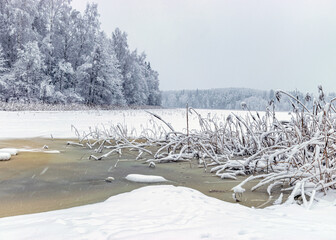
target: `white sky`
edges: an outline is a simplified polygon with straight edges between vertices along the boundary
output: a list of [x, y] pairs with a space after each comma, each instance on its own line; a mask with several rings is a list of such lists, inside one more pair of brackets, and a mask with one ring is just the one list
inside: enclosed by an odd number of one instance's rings
[[[258, 89], [277, 89], [309, 91], [317, 92], [317, 85], [321, 84], [326, 91], [336, 91], [336, 1], [332, 0], [94, 0], [98, 5], [101, 16], [102, 28], [108, 35], [117, 27], [127, 32], [130, 46], [132, 50], [137, 48], [139, 52], [145, 51], [154, 69], [160, 73], [160, 90], [221, 88], [230, 87], [246, 87]], [[87, 0], [72, 0], [73, 8], [84, 10]]]

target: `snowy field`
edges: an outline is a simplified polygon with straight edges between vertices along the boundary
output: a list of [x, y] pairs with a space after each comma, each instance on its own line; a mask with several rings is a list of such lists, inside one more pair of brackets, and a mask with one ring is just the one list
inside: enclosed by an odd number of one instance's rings
[[[40, 111], [42, 112], [31, 112], [27, 111], [19, 112], [0, 112], [0, 139], [17, 138], [45, 137], [49, 138], [51, 135], [55, 138], [71, 138], [76, 136], [71, 130], [71, 125], [74, 125], [80, 131], [88, 131], [89, 127], [96, 127], [109, 126], [111, 123], [115, 125], [119, 123], [126, 125], [129, 131], [135, 128], [136, 134], [140, 134], [142, 128], [149, 126], [149, 120], [154, 118], [144, 110], [125, 110], [103, 111], [90, 111], [76, 111], [54, 112]], [[186, 109], [154, 109], [147, 111], [157, 114], [173, 126], [176, 131], [181, 131], [186, 128]], [[243, 111], [215, 110], [196, 110], [204, 117], [214, 117], [222, 122], [232, 112], [245, 117], [247, 113]], [[190, 129], [199, 129], [198, 119], [196, 114], [189, 115]], [[278, 119], [289, 119], [288, 113], [282, 112], [277, 114]], [[160, 120], [155, 120], [157, 123], [161, 124]], [[261, 112], [260, 115], [265, 114]]]
[[[274, 206], [263, 209], [254, 209], [235, 204], [223, 202], [206, 196], [197, 191], [188, 188], [167, 185], [145, 187], [131, 192], [114, 196], [104, 202], [85, 206], [43, 213], [10, 217], [0, 219], [0, 239], [168, 239], [314, 239], [336, 239], [336, 200], [332, 195], [313, 204], [309, 209], [296, 205], [288, 205]], [[91, 126], [95, 126], [121, 123], [126, 125], [130, 129], [135, 128], [139, 133], [152, 117], [142, 110], [124, 110], [122, 111], [54, 112], [0, 112], [0, 139], [17, 138], [40, 137], [70, 138], [75, 136], [71, 129], [72, 123], [80, 130], [86, 130]], [[185, 127], [185, 109], [165, 110], [151, 110], [170, 123], [180, 132]], [[212, 116], [216, 115], [219, 119], [227, 117], [230, 111], [216, 110], [200, 110], [201, 115], [206, 116], [209, 111]], [[191, 118], [191, 128], [197, 128], [197, 120], [195, 114]], [[287, 119], [288, 115], [284, 113], [279, 113], [279, 119]]]

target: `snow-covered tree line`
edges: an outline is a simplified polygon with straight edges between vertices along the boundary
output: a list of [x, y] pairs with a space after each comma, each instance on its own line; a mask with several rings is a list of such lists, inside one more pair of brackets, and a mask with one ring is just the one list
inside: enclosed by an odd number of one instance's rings
[[152, 69], [144, 53], [140, 54], [136, 51], [130, 51], [127, 41], [127, 34], [117, 28], [111, 36], [107, 36], [100, 28], [99, 14], [97, 8], [97, 4], [88, 4], [83, 14], [71, 7], [71, 0], [0, 0], [0, 101], [13, 102], [18, 101], [22, 102], [65, 103], [78, 103], [108, 105], [161, 105], [161, 95], [159, 88], [158, 73]]
[[[259, 90], [244, 88], [226, 88], [224, 89], [192, 90], [166, 91], [162, 91], [162, 106], [171, 108], [174, 107], [184, 108], [188, 102], [191, 107], [206, 109], [219, 109], [238, 110], [242, 109], [241, 102], [245, 102], [250, 110], [265, 111], [270, 105], [270, 103], [275, 101], [275, 91], [273, 90], [265, 91], [267, 90]], [[282, 101], [280, 102], [276, 102], [275, 106], [275, 110], [280, 111], [289, 111], [293, 109], [292, 103], [289, 101]], [[290, 91], [291, 94], [301, 100], [304, 101], [306, 94], [299, 91]], [[329, 100], [336, 96], [336, 93], [329, 93], [325, 99]], [[312, 108], [313, 101], [306, 103], [309, 108]], [[313, 94], [309, 94], [310, 96], [314, 96]]]

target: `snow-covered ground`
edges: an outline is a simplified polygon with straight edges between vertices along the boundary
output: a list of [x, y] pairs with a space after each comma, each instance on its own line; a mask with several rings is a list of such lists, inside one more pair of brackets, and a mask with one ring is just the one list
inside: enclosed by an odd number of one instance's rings
[[[77, 111], [55, 112], [31, 112], [27, 111], [23, 112], [8, 112], [0, 111], [0, 139], [11, 138], [51, 137], [51, 135], [55, 138], [67, 138], [75, 137], [75, 133], [71, 131], [71, 125], [73, 125], [80, 131], [86, 131], [91, 127], [98, 127], [107, 126], [111, 124], [115, 125], [119, 123], [126, 125], [129, 131], [136, 128], [137, 134], [140, 134], [142, 128], [147, 126], [149, 122], [153, 117], [144, 110], [125, 110], [103, 111]], [[185, 109], [155, 109], [147, 111], [157, 114], [174, 127], [176, 131], [181, 131], [186, 128], [186, 113]], [[227, 110], [196, 110], [204, 117], [215, 117], [221, 120], [225, 120], [232, 111]], [[196, 114], [190, 114], [189, 119], [190, 129], [198, 129], [199, 125]], [[289, 114], [282, 112], [277, 114], [280, 119], [287, 119]], [[235, 113], [243, 116], [247, 114], [245, 111], [233, 111]], [[155, 120], [160, 124], [160, 120]]]
[[0, 220], [0, 239], [29, 239], [33, 240], [40, 239], [121, 239], [135, 239], [139, 240], [158, 239], [188, 239], [192, 240], [199, 239], [304, 239], [335, 239], [335, 233], [336, 208], [328, 204], [322, 203], [311, 210], [307, 210], [297, 205], [270, 207], [265, 209], [252, 209], [236, 204], [228, 203], [206, 196], [195, 190], [183, 187], [167, 186], [150, 186], [112, 197], [102, 203], [43, 213], [4, 218]]
[[[275, 206], [264, 209], [253, 209], [236, 204], [228, 203], [206, 196], [195, 190], [183, 187], [165, 185], [145, 187], [131, 192], [111, 197], [105, 202], [73, 208], [43, 213], [4, 218], [0, 219], [0, 239], [148, 239], [296, 239], [336, 239], [336, 202], [334, 196], [329, 195], [329, 199], [314, 203], [309, 210], [297, 205], [285, 205]], [[142, 110], [122, 111], [55, 112], [0, 112], [0, 138], [22, 138], [42, 136], [49, 137], [75, 137], [71, 129], [71, 124], [75, 125], [79, 130], [87, 130], [89, 126], [112, 123], [124, 123], [130, 128], [141, 129], [151, 117]], [[184, 109], [172, 110], [151, 110], [169, 122], [178, 130], [182, 130], [185, 126], [185, 113]], [[209, 111], [213, 117], [215, 113], [218, 118], [226, 118], [230, 111], [212, 110], [200, 110], [205, 117]], [[193, 116], [191, 127], [197, 126], [197, 119]], [[279, 118], [288, 119], [287, 113], [281, 113]]]
[[6, 148], [1, 148], [0, 151], [0, 161], [6, 161], [10, 160], [12, 155], [17, 155], [17, 153], [22, 152], [41, 152], [43, 153], [56, 154], [61, 152], [57, 150], [50, 150], [52, 151], [40, 149], [30, 149], [24, 148], [24, 149]]

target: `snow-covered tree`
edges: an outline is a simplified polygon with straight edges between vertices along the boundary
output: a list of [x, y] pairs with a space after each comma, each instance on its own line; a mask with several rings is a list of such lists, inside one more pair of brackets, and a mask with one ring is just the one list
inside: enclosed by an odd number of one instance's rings
[[61, 60], [60, 60], [54, 70], [54, 84], [57, 90], [61, 92], [63, 92], [63, 90], [72, 87], [72, 80], [74, 72], [72, 66], [69, 62], [65, 62], [65, 60], [63, 59]]
[[122, 77], [122, 81], [123, 91], [127, 104], [138, 105], [156, 105], [160, 104], [161, 94], [159, 90], [158, 79], [158, 74], [150, 68], [150, 64], [147, 64], [145, 54], [138, 55], [136, 50], [131, 53], [128, 47], [127, 40], [127, 34], [121, 31], [117, 28], [112, 35], [112, 44], [117, 58], [119, 62], [118, 69], [119, 67]]
[[147, 97], [146, 93], [148, 92], [148, 88], [146, 80], [145, 81], [144, 70], [145, 70], [142, 64], [142, 58], [138, 56], [136, 51], [133, 51], [131, 55], [129, 57], [127, 62], [129, 66], [128, 67], [128, 71], [125, 77], [124, 78], [124, 93], [126, 98], [128, 102], [128, 104], [137, 105], [143, 105], [147, 104]]
[[122, 92], [121, 82], [120, 80], [121, 76], [119, 70], [116, 66], [116, 59], [112, 51], [112, 49], [108, 49], [108, 44], [106, 44], [107, 40], [103, 34], [101, 34], [100, 39], [100, 43], [96, 45], [91, 55], [86, 59], [85, 64], [79, 67], [79, 71], [82, 77], [82, 83], [81, 81], [82, 90], [81, 90], [87, 104], [116, 104], [121, 105], [125, 104], [124, 98]]
[[5, 75], [7, 71], [8, 71], [6, 61], [3, 52], [2, 46], [0, 44], [0, 94], [2, 91], [3, 95], [1, 100], [1, 97], [0, 100], [5, 101], [6, 101], [8, 93], [7, 91], [8, 85], [6, 75]]
[[158, 73], [152, 69], [149, 62], [146, 65], [146, 73], [147, 71], [146, 77], [148, 89], [148, 105], [161, 105], [161, 93], [159, 89], [159, 84]]
[[158, 89], [158, 75], [145, 60], [145, 55], [139, 55], [136, 51], [130, 52], [127, 41], [127, 34], [117, 29], [113, 33], [110, 39], [100, 30], [100, 24], [97, 4], [88, 4], [83, 14], [71, 7], [71, 0], [44, 0], [40, 1], [32, 0], [0, 0], [0, 43], [2, 47], [0, 59], [0, 99], [7, 101], [38, 101], [56, 103], [80, 102], [90, 104], [133, 104], [137, 105], [150, 104], [159, 104], [160, 93]]
[[11, 83], [14, 88], [13, 97], [24, 101], [28, 101], [39, 98], [39, 88], [41, 81], [46, 77], [43, 71], [45, 68], [43, 57], [39, 49], [36, 41], [30, 42], [24, 45], [24, 48], [18, 52], [18, 59], [14, 66], [14, 71], [15, 81]]
[[3, 53], [3, 49], [1, 45], [0, 46], [0, 77], [1, 75], [1, 74], [5, 72], [7, 69], [7, 67], [5, 66], [7, 66], [5, 58]]

